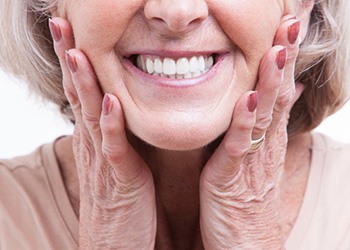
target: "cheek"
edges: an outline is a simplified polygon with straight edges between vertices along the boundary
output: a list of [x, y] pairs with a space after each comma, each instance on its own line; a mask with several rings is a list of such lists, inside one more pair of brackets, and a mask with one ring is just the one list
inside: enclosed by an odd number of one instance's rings
[[283, 14], [283, 7], [275, 0], [253, 0], [249, 1], [233, 0], [223, 0], [218, 3], [220, 1], [214, 0], [209, 0], [208, 3], [217, 22], [236, 47], [242, 52], [243, 58], [247, 63], [247, 66], [250, 70], [255, 71], [261, 59], [268, 49], [272, 47], [274, 37], [277, 29], [280, 23], [281, 18]]
[[[128, 27], [130, 21], [135, 15], [142, 5], [143, 0], [117, 0], [105, 0], [101, 1], [91, 0], [75, 1], [68, 7], [67, 17], [72, 26], [74, 34], [76, 48], [82, 50], [88, 57], [96, 73], [102, 88], [104, 92], [111, 92], [107, 87], [115, 85], [114, 80], [117, 79], [119, 84], [122, 70], [121, 64], [115, 56], [111, 56], [116, 45], [122, 37]], [[122, 91], [119, 91], [121, 95], [126, 94]]]
[[76, 47], [85, 51], [89, 51], [92, 57], [96, 53], [98, 54], [104, 51], [110, 51], [121, 38], [127, 27], [129, 22], [142, 5], [142, 0], [118, 0], [120, 1], [110, 0], [99, 1], [93, 0], [87, 0], [85, 1], [78, 1], [74, 3], [69, 7], [68, 18], [71, 23], [74, 32]]

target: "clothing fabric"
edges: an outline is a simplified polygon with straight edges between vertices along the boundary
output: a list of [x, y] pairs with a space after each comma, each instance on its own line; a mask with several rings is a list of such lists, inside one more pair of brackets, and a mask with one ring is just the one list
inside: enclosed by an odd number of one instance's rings
[[341, 144], [321, 134], [313, 134], [312, 141], [312, 155], [310, 172], [304, 199], [297, 220], [285, 245], [287, 250], [350, 250], [350, 145]]
[[30, 155], [9, 160], [0, 160], [0, 250], [69, 250], [78, 249], [78, 219], [74, 212], [64, 185], [54, 151], [54, 143], [41, 146]]
[[[54, 150], [54, 142], [42, 146], [28, 156], [20, 157], [9, 160], [0, 160], [0, 250], [32, 249], [53, 249], [63, 250], [78, 249], [78, 239], [79, 223], [71, 204], [62, 179]], [[303, 203], [299, 215], [285, 246], [289, 250], [308, 249], [327, 250], [350, 249], [350, 145], [338, 143], [321, 134], [312, 134], [312, 154], [310, 174]]]

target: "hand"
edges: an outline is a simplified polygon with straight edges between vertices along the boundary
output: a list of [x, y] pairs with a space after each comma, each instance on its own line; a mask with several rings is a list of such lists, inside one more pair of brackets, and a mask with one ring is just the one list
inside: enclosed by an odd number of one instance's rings
[[62, 68], [64, 89], [75, 116], [75, 126], [73, 138], [73, 148], [79, 177], [80, 195], [80, 249], [153, 249], [155, 244], [156, 226], [156, 210], [155, 193], [152, 174], [149, 168], [128, 142], [125, 132], [124, 119], [121, 105], [115, 95], [107, 94], [103, 97], [92, 67], [87, 57], [79, 50], [73, 49], [74, 43], [72, 30], [68, 22], [60, 18], [54, 18], [50, 23], [51, 32], [55, 41], [54, 46]]
[[[233, 115], [232, 122], [222, 142], [206, 165], [201, 175], [200, 186], [200, 218], [202, 238], [205, 249], [282, 249], [284, 244], [281, 232], [281, 224], [279, 216], [280, 191], [281, 179], [284, 168], [284, 162], [287, 145], [287, 126], [290, 110], [294, 103], [303, 91], [302, 84], [295, 84], [294, 77], [294, 70], [296, 58], [299, 50], [298, 28], [299, 22], [295, 19], [286, 19], [277, 30], [273, 47], [266, 53], [261, 62], [258, 74], [259, 78], [256, 88], [256, 92], [251, 91], [243, 95], [237, 103]], [[265, 141], [256, 153], [248, 153], [251, 146], [251, 140], [260, 138], [265, 134]]]

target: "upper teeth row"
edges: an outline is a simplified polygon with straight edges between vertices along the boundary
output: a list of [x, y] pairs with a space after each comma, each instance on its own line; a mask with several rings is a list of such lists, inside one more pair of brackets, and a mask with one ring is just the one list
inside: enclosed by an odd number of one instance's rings
[[213, 56], [206, 57], [202, 56], [197, 57], [195, 56], [189, 59], [184, 57], [179, 59], [176, 62], [174, 59], [165, 57], [163, 60], [160, 58], [151, 59], [151, 58], [140, 54], [137, 58], [137, 67], [145, 72], [149, 74], [155, 74], [166, 77], [173, 78], [176, 76], [176, 78], [189, 78], [193, 77], [198, 76], [206, 72], [213, 66], [214, 62]]

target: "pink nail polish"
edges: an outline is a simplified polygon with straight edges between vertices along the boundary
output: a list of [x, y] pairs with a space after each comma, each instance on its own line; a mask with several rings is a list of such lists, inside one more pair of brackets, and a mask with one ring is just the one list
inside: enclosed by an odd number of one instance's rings
[[298, 37], [300, 30], [300, 20], [298, 20], [298, 21], [294, 23], [288, 27], [288, 40], [290, 44], [294, 44], [296, 41]]
[[282, 70], [285, 66], [287, 57], [287, 53], [286, 48], [284, 48], [277, 53], [276, 62], [279, 70]]
[[247, 107], [248, 105], [248, 109], [250, 112], [254, 112], [256, 110], [257, 106], [257, 93], [256, 91], [254, 92], [249, 95], [248, 102]]
[[113, 106], [113, 105], [110, 98], [108, 94], [105, 94], [103, 99], [102, 110], [104, 116], [106, 116], [110, 114], [112, 110]]
[[49, 19], [49, 26], [51, 34], [52, 37], [55, 42], [58, 43], [62, 38], [62, 36], [61, 31], [59, 26], [54, 23], [55, 22], [51, 20], [53, 19]]
[[77, 63], [75, 57], [70, 55], [68, 51], [65, 52], [66, 60], [67, 64], [69, 68], [72, 73], [75, 73], [78, 69]]

